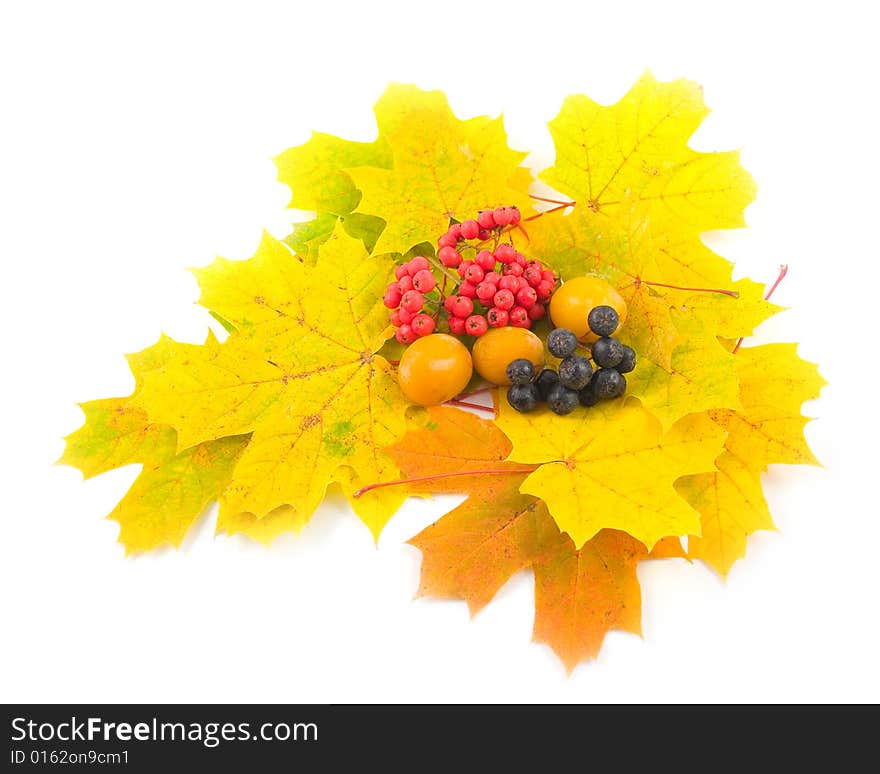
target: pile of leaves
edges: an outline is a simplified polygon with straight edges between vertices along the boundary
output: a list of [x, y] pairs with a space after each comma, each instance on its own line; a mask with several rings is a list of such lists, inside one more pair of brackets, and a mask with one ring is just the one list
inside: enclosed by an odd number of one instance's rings
[[[131, 396], [84, 402], [85, 425], [69, 436], [62, 460], [91, 476], [131, 463], [143, 469], [111, 514], [127, 553], [179, 544], [211, 501], [219, 500], [218, 531], [268, 542], [307, 523], [333, 483], [376, 537], [407, 496], [456, 491], [468, 499], [411, 541], [423, 552], [421, 594], [465, 600], [473, 612], [482, 608], [514, 573], [528, 567], [535, 573], [535, 639], [549, 644], [569, 668], [597, 654], [607, 630], [640, 631], [639, 562], [668, 556], [702, 560], [724, 576], [745, 552], [748, 535], [773, 526], [760, 483], [768, 464], [815, 464], [804, 438], [801, 403], [817, 397], [823, 382], [815, 366], [799, 359], [795, 344], [740, 345], [760, 323], [778, 311], [759, 282], [732, 279], [732, 265], [700, 241], [704, 231], [741, 227], [756, 187], [735, 152], [699, 153], [687, 141], [707, 113], [699, 86], [684, 80], [662, 83], [647, 74], [615, 105], [603, 106], [582, 95], [568, 97], [549, 125], [556, 148], [556, 162], [537, 176], [559, 196], [530, 197], [533, 175], [522, 163], [527, 154], [508, 148], [502, 118], [456, 118], [442, 93], [392, 84], [375, 106], [379, 137], [367, 144], [319, 134], [278, 156], [279, 177], [292, 189], [291, 207], [316, 213], [283, 241], [265, 235], [255, 255], [245, 262], [220, 259], [197, 272], [202, 304], [229, 332], [222, 342], [210, 332], [202, 345], [162, 339], [128, 359], [137, 384]], [[524, 228], [510, 234], [530, 255], [553, 267], [563, 280], [592, 272], [621, 291], [630, 311], [620, 338], [640, 354], [625, 397], [572, 418], [543, 411], [521, 415], [496, 396], [492, 420], [446, 406], [424, 409], [407, 404], [396, 382], [394, 344], [382, 295], [399, 262], [436, 251], [430, 240], [455, 221], [503, 203], [521, 208]], [[422, 480], [360, 492], [371, 483], [416, 478]]]

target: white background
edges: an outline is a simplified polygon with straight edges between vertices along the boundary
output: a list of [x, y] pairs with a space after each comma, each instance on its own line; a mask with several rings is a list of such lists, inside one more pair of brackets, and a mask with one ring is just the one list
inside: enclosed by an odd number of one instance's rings
[[[728, 3], [542, 2], [343, 3], [31, 2], [3, 2], [0, 18], [0, 192], [2, 477], [0, 699], [8, 701], [457, 701], [851, 701], [880, 699], [876, 545], [880, 537], [877, 483], [878, 178], [875, 27], [866, 16], [867, 2]], [[597, 662], [579, 667], [570, 679], [547, 647], [530, 644], [533, 582], [528, 573], [517, 576], [473, 622], [462, 603], [414, 600], [420, 554], [403, 542], [453, 504], [452, 498], [404, 507], [374, 548], [369, 532], [335, 499], [321, 508], [301, 537], [280, 539], [269, 551], [240, 539], [212, 539], [213, 514], [175, 551], [124, 560], [115, 524], [102, 519], [138, 472], [130, 467], [85, 483], [74, 469], [50, 466], [62, 451], [61, 437], [82, 423], [76, 401], [127, 393], [133, 385], [121, 354], [151, 345], [162, 330], [182, 340], [202, 341], [208, 321], [186, 266], [251, 255], [263, 227], [283, 236], [290, 218], [270, 158], [316, 129], [366, 141], [376, 134], [370, 107], [390, 79], [445, 90], [459, 116], [504, 112], [513, 147], [534, 149], [536, 166], [553, 159], [546, 125], [567, 93], [584, 92], [606, 103], [616, 100], [648, 65], [661, 80], [685, 76], [701, 81], [713, 113], [692, 141], [700, 151], [743, 147], [743, 162], [761, 184], [760, 198], [748, 211], [749, 230], [706, 239], [756, 279], [772, 280], [780, 263], [792, 264], [777, 300], [793, 308], [764, 327], [756, 340], [799, 340], [803, 357], [818, 361], [831, 385], [807, 411], [817, 417], [807, 436], [826, 469], [773, 468], [764, 480], [779, 532], [757, 535], [725, 584], [703, 565], [656, 561], [642, 565], [645, 638], [612, 633]]]

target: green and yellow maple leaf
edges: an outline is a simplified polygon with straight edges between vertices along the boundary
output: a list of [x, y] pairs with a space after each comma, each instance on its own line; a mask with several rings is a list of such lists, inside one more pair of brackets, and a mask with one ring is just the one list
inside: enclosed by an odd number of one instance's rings
[[[235, 436], [202, 442], [178, 452], [175, 431], [169, 426], [151, 422], [144, 410], [133, 405], [130, 397], [98, 400], [81, 404], [86, 423], [67, 437], [65, 451], [59, 462], [77, 467], [87, 478], [125, 465], [140, 464], [143, 468], [134, 483], [108, 517], [120, 524], [119, 539], [128, 553], [153, 549], [163, 545], [178, 546], [188, 531], [211, 502], [216, 500], [228, 482], [234, 465], [247, 443], [248, 436]], [[145, 374], [169, 361], [181, 345], [163, 336], [156, 345], [128, 357], [139, 390]], [[216, 343], [212, 336], [208, 344]]]
[[375, 109], [380, 141], [386, 142], [391, 151], [392, 169], [385, 169], [374, 166], [354, 166], [347, 170], [363, 196], [356, 212], [380, 217], [387, 223], [375, 246], [375, 253], [389, 252], [404, 253], [419, 243], [432, 243], [447, 229], [450, 218], [462, 219], [475, 216], [478, 210], [501, 205], [516, 205], [523, 209], [531, 207], [528, 195], [531, 173], [520, 165], [527, 154], [508, 149], [502, 118], [477, 117], [461, 121], [453, 114], [443, 93], [438, 91], [423, 91], [413, 86], [392, 83], [377, 103]]
[[382, 449], [403, 432], [406, 405], [388, 361], [375, 354], [389, 334], [387, 311], [381, 303], [382, 291], [393, 271], [391, 259], [367, 258], [363, 246], [338, 228], [320, 250], [315, 267], [300, 263], [283, 243], [266, 236], [253, 259], [238, 262], [221, 259], [196, 273], [202, 289], [201, 303], [227, 320], [235, 329], [227, 341], [203, 346], [188, 345], [160, 368], [147, 373], [134, 401], [154, 421], [176, 428], [179, 449], [226, 436], [249, 433], [253, 435], [220, 499], [222, 526], [246, 512], [260, 519], [286, 505], [296, 511], [294, 523], [305, 521], [320, 503], [330, 482], [338, 482], [363, 520], [376, 535], [403, 499], [403, 492], [376, 492], [355, 500], [351, 494], [363, 484], [397, 476], [397, 469]]
[[392, 163], [390, 151], [386, 138], [381, 137], [373, 142], [366, 143], [347, 140], [320, 132], [313, 132], [311, 138], [304, 144], [290, 148], [277, 156], [275, 160], [279, 180], [291, 189], [290, 207], [341, 216], [349, 214], [357, 208], [362, 195], [345, 169], [352, 167], [369, 166], [388, 168]]
[[304, 256], [314, 260], [318, 247], [329, 238], [339, 221], [350, 236], [361, 239], [371, 252], [384, 226], [384, 219], [354, 212], [362, 197], [345, 168], [358, 166], [391, 167], [390, 149], [383, 137], [368, 143], [347, 140], [315, 131], [307, 142], [284, 151], [275, 160], [279, 180], [291, 189], [290, 207], [315, 212], [316, 216], [312, 221], [295, 225], [293, 233], [285, 240]]
[[739, 408], [739, 384], [736, 358], [702, 327], [698, 319], [689, 312], [677, 312], [673, 310], [670, 318], [680, 336], [679, 341], [673, 351], [670, 367], [666, 370], [648, 358], [639, 358], [635, 372], [628, 375], [628, 394], [636, 397], [660, 422], [665, 431], [682, 417], [710, 409]]

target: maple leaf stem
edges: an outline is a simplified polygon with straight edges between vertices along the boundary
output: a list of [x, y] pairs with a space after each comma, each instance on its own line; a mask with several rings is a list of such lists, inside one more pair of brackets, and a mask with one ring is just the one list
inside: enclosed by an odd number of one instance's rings
[[460, 393], [455, 399], [460, 400], [466, 399], [475, 395], [481, 394], [492, 390], [495, 387], [491, 385], [486, 385], [479, 388], [469, 392], [464, 393]]
[[[567, 202], [562, 202], [551, 208], [543, 211], [522, 219], [521, 222], [528, 222], [549, 214], [562, 210], [566, 208], [575, 206], [577, 202], [571, 201]], [[504, 230], [511, 230], [518, 226], [513, 226], [508, 228]]]
[[513, 469], [503, 468], [461, 471], [406, 478], [395, 480], [375, 483], [362, 487], [353, 493], [353, 497], [358, 498], [370, 491], [381, 488], [458, 477], [482, 475], [521, 474], [534, 472], [540, 466]]
[[493, 242], [493, 250], [499, 245], [501, 236], [516, 230], [522, 232], [525, 236], [526, 240], [530, 241], [528, 233], [521, 224], [527, 222], [537, 219], [544, 215], [559, 211], [576, 205], [575, 201], [564, 202], [533, 196], [535, 198], [550, 203], [558, 205], [549, 209], [524, 218], [517, 224], [504, 227], [500, 232], [496, 232], [493, 236], [479, 242], [474, 246], [477, 251], [490, 242]]
[[486, 406], [481, 404], [470, 402], [456, 398], [446, 401], [446, 405], [477, 409], [494, 414], [494, 408], [490, 406]]
[[[787, 274], [789, 267], [786, 263], [780, 266], [778, 276], [772, 285], [765, 294], [764, 298], [765, 302], [769, 300]], [[732, 354], [736, 354], [740, 348], [743, 342], [745, 337], [740, 337], [732, 350]]]
[[768, 301], [788, 273], [789, 266], [786, 264], [780, 266], [779, 273], [773, 284], [765, 295], [764, 300]]
[[567, 206], [575, 206], [576, 202], [572, 201], [565, 202], [565, 201], [549, 198], [539, 196], [533, 194], [529, 194], [529, 197], [538, 201], [554, 204], [562, 205]]
[[713, 288], [689, 287], [645, 280], [640, 278], [636, 282], [647, 285], [662, 287], [679, 290], [694, 292], [707, 292], [721, 294], [729, 296], [733, 298], [739, 298], [739, 292], [727, 289]]

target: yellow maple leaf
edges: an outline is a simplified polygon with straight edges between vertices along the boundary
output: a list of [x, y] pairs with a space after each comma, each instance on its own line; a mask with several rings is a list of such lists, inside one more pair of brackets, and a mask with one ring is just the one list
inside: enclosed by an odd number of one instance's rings
[[716, 471], [678, 479], [676, 489], [701, 515], [701, 535], [689, 537], [688, 556], [701, 559], [725, 576], [736, 560], [745, 556], [748, 535], [756, 531], [773, 529], [774, 525], [762, 492], [760, 474], [768, 464], [779, 462], [817, 464], [803, 437], [803, 428], [808, 420], [800, 414], [803, 401], [817, 398], [824, 382], [815, 365], [799, 359], [794, 344], [772, 344], [740, 349], [735, 357], [740, 379], [740, 392], [743, 408], [737, 411], [709, 412], [728, 431], [724, 452], [716, 459]]
[[732, 280], [732, 264], [708, 248], [699, 238], [702, 231], [743, 226], [743, 209], [755, 196], [753, 179], [739, 166], [738, 153], [700, 153], [688, 147], [688, 139], [707, 113], [699, 86], [684, 79], [662, 84], [647, 72], [617, 104], [602, 106], [582, 94], [568, 97], [550, 127], [556, 149], [556, 162], [539, 177], [571, 199], [572, 211], [545, 215], [527, 224], [529, 252], [550, 264], [565, 279], [589, 273], [601, 276], [618, 289], [628, 304], [628, 317], [618, 336], [638, 353], [638, 368], [629, 378], [629, 388], [668, 430], [682, 416], [715, 408], [738, 408], [737, 374], [732, 356], [716, 339], [734, 339], [751, 334], [756, 326], [779, 309], [763, 299], [763, 288], [750, 280]]
[[234, 329], [227, 341], [204, 346], [188, 345], [160, 368], [147, 373], [134, 401], [154, 421], [176, 428], [179, 449], [229, 435], [253, 434], [221, 498], [221, 525], [233, 525], [243, 512], [261, 518], [285, 505], [295, 510], [294, 525], [310, 517], [331, 482], [338, 482], [363, 520], [376, 535], [406, 495], [403, 491], [379, 491], [357, 499], [350, 496], [365, 483], [397, 477], [398, 469], [382, 449], [404, 431], [406, 405], [388, 362], [375, 354], [390, 332], [381, 292], [393, 273], [391, 258], [368, 258], [362, 245], [338, 228], [320, 250], [315, 267], [299, 262], [284, 244], [266, 235], [253, 259], [239, 262], [220, 260], [196, 273], [202, 288], [201, 303], [222, 316]]
[[772, 463], [795, 464], [819, 464], [805, 441], [803, 430], [809, 420], [801, 414], [801, 406], [805, 401], [817, 398], [825, 380], [819, 375], [817, 365], [802, 360], [797, 356], [797, 344], [769, 344], [760, 346], [741, 348], [735, 356], [739, 377], [742, 409], [735, 411], [725, 410], [711, 411], [711, 416], [729, 432], [724, 446], [751, 470], [760, 471]]
[[497, 424], [514, 445], [509, 460], [538, 466], [524, 482], [519, 490], [542, 498], [562, 531], [567, 532], [578, 548], [604, 528], [626, 531], [650, 549], [663, 537], [699, 533], [699, 514], [676, 493], [673, 484], [681, 476], [712, 470], [725, 438], [724, 431], [704, 414], [694, 414], [680, 420], [664, 434], [658, 420], [636, 402], [623, 399], [591, 408], [579, 422], [568, 416], [557, 416], [544, 407], [528, 414], [520, 414], [499, 400]]
[[529, 243], [522, 247], [550, 264], [565, 279], [589, 273], [600, 276], [618, 289], [628, 305], [627, 322], [618, 335], [638, 352], [640, 358], [650, 360], [663, 369], [671, 370], [673, 350], [682, 340], [671, 315], [672, 308], [684, 312], [701, 323], [710, 334], [732, 339], [751, 335], [757, 325], [779, 311], [779, 307], [765, 300], [763, 286], [748, 279], [732, 280], [732, 263], [713, 252], [691, 234], [678, 230], [658, 230], [650, 228], [644, 205], [640, 206], [632, 199], [609, 215], [596, 215], [578, 206], [570, 215], [550, 214], [528, 224]]
[[696, 83], [681, 79], [664, 84], [646, 72], [622, 99], [614, 105], [602, 106], [582, 94], [567, 97], [558, 116], [549, 123], [556, 150], [556, 162], [539, 177], [556, 189], [568, 195], [591, 212], [613, 219], [616, 211], [630, 196], [647, 205], [652, 230], [675, 229], [696, 235], [707, 230], [744, 226], [742, 212], [757, 190], [751, 177], [740, 167], [738, 151], [703, 153], [688, 148], [687, 141], [709, 112], [703, 101], [702, 90]]
[[[79, 468], [87, 478], [128, 464], [141, 464], [142, 469], [136, 480], [108, 517], [120, 524], [119, 541], [124, 545], [127, 553], [149, 550], [164, 545], [177, 546], [211, 501], [216, 499], [228, 482], [234, 465], [248, 441], [247, 436], [234, 436], [200, 443], [178, 452], [175, 432], [171, 427], [151, 422], [143, 409], [133, 405], [130, 397], [98, 400], [81, 404], [85, 417], [85, 424], [67, 437], [65, 450], [59, 462]], [[144, 374], [167, 363], [182, 345], [164, 336], [155, 345], [127, 357], [136, 381], [136, 391], [142, 385]], [[217, 342], [210, 336], [209, 344]]]
[[691, 535], [688, 540], [688, 556], [706, 561], [723, 576], [728, 573], [735, 561], [745, 556], [747, 536], [758, 530], [772, 530], [774, 525], [762, 492], [760, 474], [750, 469], [737, 456], [725, 451], [716, 461], [717, 471], [680, 478], [676, 483], [676, 491], [701, 513], [701, 535]]
[[391, 150], [393, 169], [365, 166], [347, 170], [363, 195], [357, 212], [375, 215], [387, 221], [375, 247], [375, 253], [390, 252], [404, 253], [420, 243], [432, 242], [448, 228], [449, 219], [475, 217], [478, 209], [517, 204], [522, 210], [531, 204], [527, 194], [531, 173], [520, 164], [527, 154], [508, 149], [502, 118], [477, 117], [462, 121], [453, 114], [443, 93], [438, 91], [423, 91], [413, 86], [392, 83], [375, 106], [380, 140], [386, 141]]
[[216, 532], [230, 535], [241, 534], [267, 546], [271, 544], [276, 538], [285, 533], [299, 533], [308, 522], [309, 514], [302, 514], [291, 506], [281, 506], [259, 518], [249, 512], [235, 513], [223, 508], [218, 515]]

